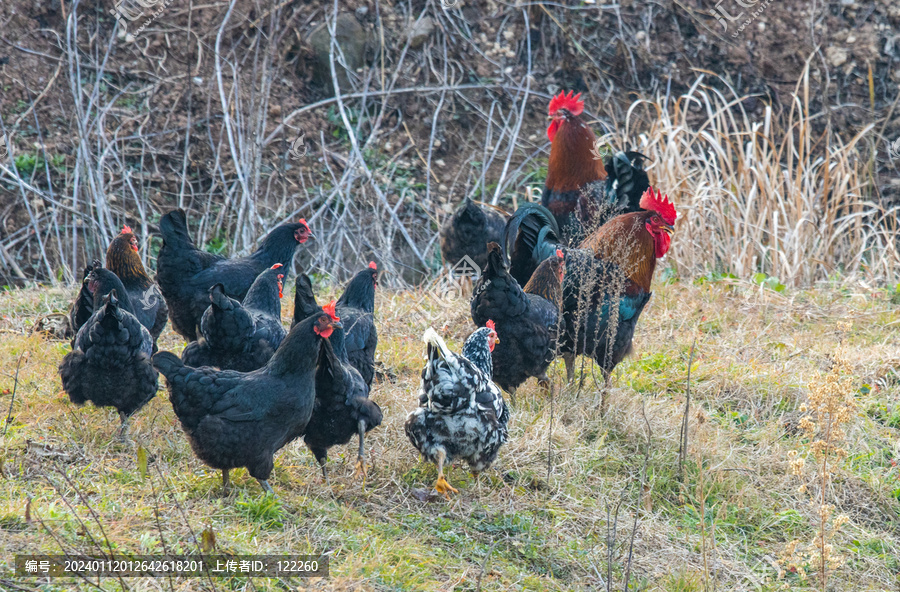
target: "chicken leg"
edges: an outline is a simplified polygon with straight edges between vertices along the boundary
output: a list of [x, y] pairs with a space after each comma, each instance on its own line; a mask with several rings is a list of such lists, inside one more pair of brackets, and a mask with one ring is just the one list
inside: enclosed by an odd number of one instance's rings
[[267, 480], [257, 479], [263, 489], [265, 490], [267, 494], [277, 497], [273, 489]]
[[434, 485], [435, 489], [445, 497], [449, 502], [450, 498], [449, 492], [458, 493], [458, 490], [452, 487], [446, 479], [443, 473], [443, 466], [446, 459], [446, 452], [442, 449], [438, 451], [437, 467], [438, 465], [438, 478]]
[[225, 498], [230, 494], [230, 488], [229, 469], [222, 469], [222, 481]]
[[365, 481], [367, 477], [367, 472], [364, 453], [364, 436], [366, 429], [366, 423], [364, 419], [360, 419], [358, 422], [358, 435], [359, 439], [358, 458], [355, 468], [354, 478], [358, 478], [362, 477], [363, 481]]
[[125, 413], [120, 411], [119, 414], [121, 423], [120, 428], [117, 434], [117, 438], [120, 442], [124, 443], [128, 442], [127, 434], [129, 417]]
[[326, 486], [330, 487], [330, 482], [327, 474], [326, 467], [326, 463], [327, 459], [324, 457], [318, 460], [321, 468], [324, 482]]
[[562, 355], [566, 368], [567, 382], [571, 384], [574, 382], [575, 374], [575, 359], [576, 357], [574, 353], [564, 353]]
[[601, 417], [605, 416], [607, 411], [608, 405], [608, 393], [611, 383], [611, 373], [605, 370], [600, 369], [605, 381], [601, 390], [601, 400], [600, 409]]

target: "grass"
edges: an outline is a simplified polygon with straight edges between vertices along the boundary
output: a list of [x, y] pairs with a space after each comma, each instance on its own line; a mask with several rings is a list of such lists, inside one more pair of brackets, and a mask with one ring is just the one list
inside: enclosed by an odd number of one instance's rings
[[[124, 580], [130, 590], [221, 590], [593, 590], [623, 587], [632, 528], [637, 517], [629, 589], [672, 591], [801, 589], [809, 584], [788, 573], [779, 581], [777, 561], [789, 540], [811, 540], [817, 529], [815, 509], [790, 474], [788, 452], [808, 445], [797, 425], [810, 381], [825, 372], [840, 341], [855, 380], [858, 409], [844, 444], [849, 456], [835, 467], [826, 500], [851, 519], [831, 541], [844, 561], [829, 578], [844, 590], [896, 589], [900, 571], [897, 521], [900, 516], [900, 407], [900, 381], [891, 374], [900, 364], [896, 332], [900, 317], [888, 291], [837, 282], [807, 291], [766, 289], [751, 278], [711, 277], [702, 282], [672, 281], [659, 285], [639, 324], [634, 354], [615, 370], [608, 415], [599, 416], [598, 373], [586, 364], [583, 390], [563, 389], [554, 399], [551, 437], [551, 404], [532, 381], [519, 392], [509, 438], [495, 466], [475, 481], [463, 467], [451, 467], [448, 478], [461, 492], [449, 502], [431, 494], [436, 468], [420, 462], [402, 431], [406, 413], [414, 406], [423, 352], [418, 338], [428, 324], [444, 328], [450, 347], [458, 349], [471, 327], [464, 299], [438, 309], [418, 293], [378, 292], [379, 360], [391, 378], [376, 385], [373, 395], [385, 412], [385, 423], [367, 438], [371, 466], [367, 483], [353, 480], [354, 444], [331, 450], [329, 491], [303, 442], [292, 443], [278, 454], [271, 482], [279, 499], [268, 498], [244, 470], [232, 471], [233, 495], [222, 499], [221, 476], [193, 456], [163, 391], [132, 419], [132, 445], [114, 442], [118, 419], [113, 411], [72, 405], [61, 391], [55, 367], [68, 349], [67, 343], [29, 330], [39, 316], [65, 309], [70, 292], [35, 288], [1, 293], [0, 432], [12, 410], [0, 452], [3, 476], [0, 505], [0, 590], [69, 590], [73, 585], [58, 580], [47, 586], [8, 574], [14, 554], [108, 548], [120, 553], [194, 553], [213, 544], [219, 553], [329, 553], [331, 577], [319, 580]], [[695, 340], [689, 444], [683, 483], [678, 478], [677, 454], [690, 345]], [[167, 330], [160, 348], [179, 352], [184, 343]], [[120, 590], [119, 580], [101, 580], [103, 590]], [[645, 486], [641, 489], [641, 468], [649, 449]], [[563, 371], [559, 363], [551, 376], [559, 386]], [[649, 448], [642, 407], [652, 430]], [[410, 297], [426, 304], [410, 310]], [[548, 477], [548, 437], [552, 455]]]

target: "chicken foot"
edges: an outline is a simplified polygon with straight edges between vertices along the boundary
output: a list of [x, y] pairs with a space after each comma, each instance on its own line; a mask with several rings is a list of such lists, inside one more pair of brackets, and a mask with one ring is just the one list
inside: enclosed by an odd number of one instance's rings
[[443, 474], [443, 468], [446, 458], [446, 454], [444, 450], [439, 450], [437, 462], [438, 470], [438, 478], [434, 486], [436, 491], [440, 492], [449, 502], [450, 498], [450, 492], [454, 493], [458, 493], [458, 490], [451, 486]]

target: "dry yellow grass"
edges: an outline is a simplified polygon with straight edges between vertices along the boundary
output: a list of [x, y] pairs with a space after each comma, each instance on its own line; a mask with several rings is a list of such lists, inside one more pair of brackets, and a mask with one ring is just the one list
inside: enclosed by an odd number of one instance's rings
[[[113, 442], [118, 421], [113, 411], [73, 406], [61, 390], [55, 368], [69, 345], [28, 331], [37, 316], [64, 309], [68, 292], [34, 289], [1, 293], [0, 431], [4, 426], [13, 388], [17, 391], [0, 453], [3, 465], [0, 517], [0, 588], [12, 590], [70, 590], [74, 585], [60, 582], [47, 586], [8, 574], [14, 553], [92, 550], [104, 537], [121, 553], [197, 552], [201, 530], [212, 528], [220, 551], [238, 553], [330, 553], [332, 577], [312, 582], [192, 580], [173, 581], [125, 580], [132, 590], [278, 589], [343, 590], [506, 590], [603, 590], [609, 572], [615, 589], [622, 589], [633, 519], [637, 518], [630, 582], [634, 590], [701, 590], [704, 580], [719, 590], [770, 590], [802, 584], [790, 574], [779, 582], [777, 561], [788, 541], [813, 536], [815, 511], [790, 475], [788, 452], [799, 447], [804, 433], [796, 428], [809, 381], [829, 367], [830, 356], [840, 341], [855, 379], [858, 413], [844, 445], [849, 455], [834, 471], [826, 499], [851, 520], [832, 541], [846, 560], [831, 577], [844, 590], [894, 589], [900, 567], [896, 523], [900, 511], [898, 469], [890, 462], [900, 455], [900, 377], [890, 374], [900, 366], [900, 347], [895, 338], [900, 316], [888, 293], [848, 284], [780, 294], [743, 281], [659, 284], [638, 326], [634, 355], [615, 371], [608, 415], [599, 417], [598, 374], [586, 363], [583, 390], [561, 389], [551, 405], [532, 381], [522, 388], [510, 423], [510, 438], [494, 467], [477, 482], [461, 467], [451, 469], [447, 478], [461, 491], [451, 502], [429, 495], [435, 467], [420, 462], [402, 431], [406, 413], [414, 406], [423, 353], [420, 336], [428, 324], [443, 332], [457, 351], [471, 327], [466, 300], [454, 300], [449, 308], [437, 308], [420, 292], [379, 292], [377, 306], [380, 340], [378, 359], [391, 378], [376, 385], [373, 396], [385, 411], [385, 423], [368, 437], [371, 467], [367, 484], [353, 480], [353, 444], [331, 451], [331, 490], [320, 482], [318, 468], [301, 441], [279, 452], [271, 482], [280, 498], [273, 503], [243, 470], [234, 471], [235, 494], [222, 499], [219, 475], [194, 458], [163, 391], [132, 419], [133, 447]], [[678, 442], [689, 347], [696, 337], [689, 452], [683, 484], [676, 479]], [[137, 445], [149, 452], [149, 475], [142, 479], [137, 466]], [[160, 348], [180, 351], [182, 341], [167, 331]], [[641, 468], [649, 450], [645, 488], [641, 488]], [[119, 590], [117, 580], [102, 580], [103, 590]], [[560, 364], [553, 369], [557, 387], [564, 373]], [[643, 408], [652, 433], [648, 447]], [[17, 361], [27, 351], [14, 384]]]

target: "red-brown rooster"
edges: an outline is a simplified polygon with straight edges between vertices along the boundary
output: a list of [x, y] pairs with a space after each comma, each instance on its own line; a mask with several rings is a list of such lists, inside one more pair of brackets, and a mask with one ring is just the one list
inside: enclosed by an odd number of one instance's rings
[[[590, 355], [597, 363], [606, 378], [630, 350], [636, 322], [650, 296], [651, 282], [657, 259], [665, 255], [669, 248], [677, 212], [668, 197], [648, 189], [638, 203], [643, 210], [617, 216], [592, 233], [575, 249], [565, 250], [566, 272], [563, 284], [563, 307], [565, 316], [566, 334], [561, 346], [569, 380], [574, 378], [574, 358], [576, 354]], [[520, 232], [510, 240], [521, 249], [511, 253], [511, 267], [517, 264], [517, 253], [526, 253], [525, 257], [532, 257], [534, 253], [554, 253], [560, 246], [550, 230], [553, 224], [546, 209], [536, 205], [545, 221], [536, 233]]]
[[[574, 95], [571, 90], [568, 94], [561, 92], [550, 101], [548, 112], [551, 122], [547, 131], [551, 146], [547, 175], [541, 203], [554, 214], [563, 244], [575, 245], [588, 233], [616, 215], [638, 210], [640, 196], [649, 186], [649, 180], [642, 166], [643, 156], [635, 152], [618, 152], [604, 164], [596, 147], [596, 135], [580, 116], [585, 107], [580, 94]], [[528, 279], [516, 277], [521, 283]]]

